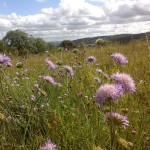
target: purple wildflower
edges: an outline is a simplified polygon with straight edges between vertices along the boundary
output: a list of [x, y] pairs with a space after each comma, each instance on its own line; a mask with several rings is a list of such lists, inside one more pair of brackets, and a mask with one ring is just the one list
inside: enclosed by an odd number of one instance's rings
[[45, 63], [51, 70], [55, 70], [57, 67], [57, 65], [52, 62], [52, 61], [47, 58], [46, 60], [45, 58]]
[[64, 67], [67, 71], [68, 73], [69, 71], [70, 76], [73, 76], [74, 75], [74, 71], [73, 71], [72, 67], [68, 66], [63, 66], [63, 69]]
[[96, 57], [92, 56], [90, 56], [86, 58], [86, 61], [89, 62], [94, 62], [94, 64], [97, 60]]
[[49, 76], [43, 76], [42, 78], [46, 81], [50, 83], [54, 86], [58, 85], [62, 85], [61, 84], [55, 81], [53, 77]]
[[39, 149], [40, 150], [57, 150], [57, 148], [55, 144], [53, 144], [49, 139], [42, 148], [41, 146]]
[[111, 76], [114, 80], [115, 78], [115, 80], [118, 84], [122, 86], [124, 92], [135, 92], [136, 89], [135, 86], [134, 82], [131, 76], [127, 74], [121, 73], [122, 74], [117, 73], [115, 74], [114, 74]]
[[123, 65], [127, 63], [128, 63], [128, 61], [127, 57], [119, 53], [113, 53], [112, 55], [111, 53], [111, 58], [115, 61], [121, 65]]
[[129, 126], [129, 122], [126, 116], [123, 116], [115, 112], [110, 113], [109, 111], [107, 114], [106, 112], [106, 116], [104, 117], [106, 117], [106, 121], [110, 121], [114, 122], [112, 123], [119, 126], [122, 125], [123, 125], [125, 129], [125, 126]]
[[12, 66], [11, 61], [11, 59], [7, 56], [4, 54], [5, 55], [1, 54], [0, 55], [0, 63], [2, 63], [7, 66], [10, 67]]
[[106, 84], [102, 86], [97, 90], [96, 96], [96, 100], [102, 107], [103, 105], [104, 104], [106, 100], [110, 99], [115, 100], [117, 101], [118, 99], [122, 94], [122, 87], [118, 85], [110, 84]]

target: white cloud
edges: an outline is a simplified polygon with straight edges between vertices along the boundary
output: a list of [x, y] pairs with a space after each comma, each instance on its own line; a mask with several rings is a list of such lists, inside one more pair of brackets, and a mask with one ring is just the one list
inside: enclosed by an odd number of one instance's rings
[[[61, 0], [57, 8], [48, 7], [50, 8], [43, 8], [38, 14], [25, 16], [21, 16], [14, 13], [5, 16], [0, 14], [0, 33], [1, 39], [5, 35], [7, 31], [14, 29], [24, 29], [28, 33], [32, 35], [37, 37], [41, 37], [48, 41], [52, 40], [75, 39], [79, 38], [84, 37], [115, 34], [126, 33], [136, 33], [150, 31], [149, 21], [150, 15], [150, 4], [149, 0], [89, 0]], [[93, 1], [98, 2], [103, 2], [103, 6], [97, 6], [92, 3]]]

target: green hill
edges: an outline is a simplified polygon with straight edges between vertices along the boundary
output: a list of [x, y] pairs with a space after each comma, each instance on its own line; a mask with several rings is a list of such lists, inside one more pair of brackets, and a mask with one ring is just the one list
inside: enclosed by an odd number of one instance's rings
[[146, 37], [150, 37], [150, 32], [147, 32], [147, 33], [131, 34], [121, 34], [115, 35], [101, 36], [93, 37], [83, 38], [71, 41], [78, 45], [79, 44], [83, 43], [87, 44], [91, 44], [95, 43], [96, 40], [100, 38], [106, 40], [108, 40], [114, 42], [118, 42], [125, 43], [130, 41], [134, 39], [143, 39], [143, 38], [145, 39]]

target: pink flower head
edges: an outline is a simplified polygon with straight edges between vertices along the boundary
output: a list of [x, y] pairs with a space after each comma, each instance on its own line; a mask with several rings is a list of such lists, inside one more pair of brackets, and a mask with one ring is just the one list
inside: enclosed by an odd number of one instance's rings
[[43, 76], [42, 78], [46, 81], [50, 83], [54, 86], [58, 85], [62, 85], [61, 84], [55, 81], [53, 77], [49, 76]]
[[115, 61], [121, 65], [123, 65], [127, 63], [128, 63], [128, 61], [127, 57], [119, 53], [113, 53], [112, 55], [111, 53], [111, 58]]
[[57, 67], [57, 65], [52, 62], [52, 61], [47, 58], [46, 60], [45, 58], [45, 63], [51, 70], [55, 70]]
[[110, 84], [106, 84], [102, 86], [97, 90], [96, 96], [96, 100], [102, 107], [103, 105], [104, 104], [106, 100], [110, 99], [115, 100], [117, 101], [118, 99], [122, 94], [122, 87], [118, 85]]
[[94, 64], [97, 60], [96, 57], [92, 56], [90, 56], [86, 58], [86, 61], [89, 62], [94, 62]]
[[108, 112], [108, 114], [107, 112], [105, 117], [107, 122], [108, 120], [108, 122], [110, 121], [114, 122], [112, 123], [119, 126], [122, 125], [123, 125], [125, 129], [125, 126], [129, 126], [129, 122], [126, 116], [123, 116], [117, 113], [113, 112], [112, 113]]
[[120, 74], [121, 73], [118, 73], [114, 74], [111, 76], [114, 80], [115, 78], [115, 80], [118, 84], [122, 86], [123, 91], [128, 93], [129, 92], [135, 92], [136, 89], [135, 86], [134, 82], [131, 76], [127, 74], [122, 73]]
[[4, 54], [5, 55], [1, 54], [0, 55], [0, 63], [1, 63], [9, 67], [11, 67], [12, 66], [11, 61], [11, 59], [7, 56]]
[[40, 147], [39, 150], [57, 150], [57, 146], [54, 144], [49, 140], [48, 140], [43, 147]]
[[63, 68], [65, 68], [70, 75], [70, 76], [74, 76], [74, 72], [72, 68], [73, 67], [67, 66], [63, 66]]

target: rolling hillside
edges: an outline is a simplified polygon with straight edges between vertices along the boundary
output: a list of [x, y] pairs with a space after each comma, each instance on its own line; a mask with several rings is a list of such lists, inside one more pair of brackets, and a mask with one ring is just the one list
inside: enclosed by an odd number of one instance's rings
[[120, 34], [116, 35], [100, 36], [94, 37], [88, 38], [90, 37], [86, 38], [83, 38], [71, 41], [74, 43], [78, 45], [79, 44], [83, 43], [87, 44], [91, 44], [95, 43], [96, 40], [100, 38], [106, 40], [108, 40], [114, 42], [120, 42], [125, 43], [130, 41], [134, 39], [144, 39], [150, 37], [150, 32], [147, 32], [147, 33], [131, 34]]

